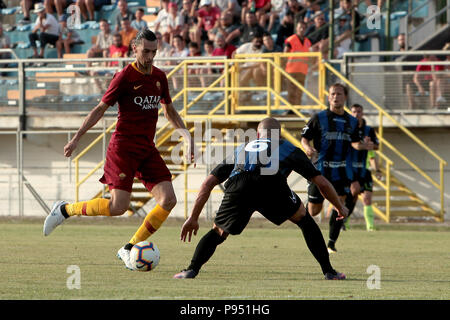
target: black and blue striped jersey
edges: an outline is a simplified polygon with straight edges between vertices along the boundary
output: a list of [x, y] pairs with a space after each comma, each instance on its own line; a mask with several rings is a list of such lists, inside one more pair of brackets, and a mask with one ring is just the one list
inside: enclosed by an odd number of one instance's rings
[[308, 140], [313, 141], [314, 147], [318, 153], [318, 158], [314, 163], [317, 169], [330, 181], [353, 181], [353, 173], [351, 163], [351, 151], [353, 149], [350, 143], [360, 141], [358, 133], [358, 122], [356, 118], [347, 113], [339, 115], [328, 109], [317, 113], [311, 117], [307, 124], [303, 129], [302, 136]]
[[237, 176], [244, 172], [254, 174], [258, 176], [269, 175], [280, 175], [287, 178], [293, 170], [308, 180], [316, 176], [321, 174], [314, 166], [303, 151], [286, 140], [256, 139], [247, 144], [243, 144], [236, 148], [231, 156], [227, 158], [210, 172], [222, 182], [229, 178]]
[[[367, 169], [367, 160], [368, 150], [357, 150], [352, 148], [351, 157], [352, 165], [354, 174], [356, 179], [360, 180], [366, 177]], [[359, 139], [362, 143], [364, 141], [365, 137], [369, 137], [372, 142], [376, 145], [380, 144], [373, 128], [367, 125], [363, 118], [363, 125], [360, 127], [358, 127], [358, 131]]]

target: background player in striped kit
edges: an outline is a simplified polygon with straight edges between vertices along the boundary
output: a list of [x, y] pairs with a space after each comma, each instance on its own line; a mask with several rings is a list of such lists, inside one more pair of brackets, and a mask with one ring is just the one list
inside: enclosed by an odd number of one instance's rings
[[[345, 112], [344, 106], [347, 98], [348, 92], [346, 87], [338, 82], [329, 87], [328, 99], [330, 108], [315, 114], [311, 118], [303, 129], [301, 142], [306, 154], [312, 159], [315, 166], [333, 185], [343, 203], [351, 190], [353, 194], [359, 193], [359, 182], [354, 179], [351, 163], [349, 157], [352, 147], [358, 150], [373, 150], [373, 143], [368, 141], [360, 141], [358, 133], [358, 123], [357, 119]], [[320, 213], [323, 205], [324, 199], [314, 182], [308, 185], [308, 211], [314, 216]], [[330, 223], [328, 247], [328, 252], [337, 252], [335, 245], [343, 222], [341, 219], [337, 219], [339, 213], [333, 208], [329, 223]]]

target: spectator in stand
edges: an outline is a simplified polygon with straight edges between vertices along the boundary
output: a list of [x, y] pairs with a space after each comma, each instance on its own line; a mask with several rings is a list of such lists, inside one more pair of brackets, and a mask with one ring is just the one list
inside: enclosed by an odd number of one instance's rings
[[255, 35], [256, 34], [263, 34], [265, 30], [258, 23], [256, 18], [256, 14], [254, 12], [248, 11], [245, 16], [245, 24], [239, 28], [230, 33], [226, 39], [226, 43], [232, 43], [233, 40], [237, 38], [240, 40], [240, 44], [251, 42]]
[[97, 36], [95, 44], [87, 51], [87, 57], [89, 58], [100, 57], [104, 57], [108, 56], [109, 49], [113, 42], [113, 35], [111, 31], [110, 25], [106, 19], [100, 19], [99, 24], [100, 31]]
[[[128, 50], [128, 46], [123, 45], [121, 33], [115, 33], [113, 36], [113, 43], [110, 47], [109, 49], [108, 56], [106, 57], [113, 58], [120, 58], [127, 57]], [[111, 63], [110, 61], [110, 66], [116, 66], [118, 65], [118, 61], [112, 61]]]
[[65, 14], [64, 10], [70, 5], [76, 1], [73, 0], [44, 0], [44, 5], [47, 13], [53, 14], [55, 8], [58, 18]]
[[[0, 23], [0, 49], [6, 49], [10, 48], [11, 42], [9, 36], [4, 33], [3, 30], [3, 26], [1, 22]], [[0, 60], [3, 59], [10, 59], [10, 54], [8, 53], [0, 53]]]
[[305, 37], [306, 37], [311, 41], [312, 47], [311, 51], [320, 51], [320, 41], [328, 41], [328, 29], [330, 29], [326, 25], [325, 15], [320, 11], [318, 11], [313, 18], [313, 24], [308, 27], [305, 33]]
[[218, 8], [219, 8], [222, 13], [226, 11], [227, 12], [231, 13], [233, 19], [235, 16], [239, 20], [241, 15], [241, 11], [242, 9], [240, 5], [237, 0], [212, 0], [212, 5]]
[[[221, 13], [220, 19], [218, 25], [212, 29], [208, 32], [208, 36], [209, 40], [215, 42], [215, 37], [219, 34], [220, 34], [226, 39], [230, 33], [239, 28], [239, 25], [233, 23], [233, 16], [231, 12], [229, 11], [225, 11]], [[231, 42], [232, 45], [237, 46], [239, 45], [239, 40], [238, 38], [234, 38]]]
[[180, 10], [180, 14], [183, 22], [181, 34], [186, 43], [195, 40], [195, 30], [196, 20], [197, 20], [195, 16], [196, 14], [196, 9], [194, 5], [193, 4], [192, 0], [183, 0], [182, 3], [182, 9]]
[[317, 0], [306, 0], [305, 3], [306, 10], [304, 14], [304, 21], [307, 25], [307, 27], [311, 26], [313, 23], [313, 18], [316, 14], [317, 12], [321, 11], [320, 5], [319, 4]]
[[[309, 39], [305, 37], [306, 25], [304, 21], [298, 20], [296, 27], [296, 33], [285, 40], [285, 45], [284, 52], [294, 53], [297, 52], [309, 52], [311, 47], [311, 43]], [[287, 60], [286, 71], [299, 83], [303, 86], [305, 85], [306, 76], [308, 72], [308, 58], [298, 57], [289, 57]], [[293, 105], [300, 105], [303, 91], [298, 88], [292, 81], [287, 81], [287, 88], [288, 94], [287, 98], [288, 102]]]
[[280, 23], [277, 33], [276, 41], [276, 45], [280, 46], [284, 46], [284, 44], [285, 40], [293, 34], [294, 34], [294, 14], [293, 12], [289, 10], [284, 15]]
[[136, 36], [138, 32], [139, 31], [131, 27], [131, 21], [127, 19], [122, 19], [121, 22], [121, 29], [120, 33], [122, 37], [122, 41], [123, 45], [129, 47], [131, 43], [131, 42]]
[[200, 43], [203, 41], [208, 39], [208, 31], [214, 28], [218, 22], [220, 18], [220, 9], [216, 7], [212, 6], [211, 0], [201, 0], [197, 14], [198, 19], [196, 32], [195, 37], [195, 42]]
[[[264, 85], [264, 70], [260, 63], [250, 62], [252, 63], [244, 63], [239, 65], [240, 71], [239, 75], [240, 75], [239, 83], [240, 87], [249, 87], [251, 81], [252, 79], [256, 86], [260, 86]], [[263, 32], [257, 32], [254, 34], [253, 41], [245, 43], [235, 50], [233, 56], [236, 54], [253, 54], [262, 53], [263, 49]], [[250, 96], [250, 92], [246, 91], [247, 92], [240, 93], [240, 103], [249, 101]]]
[[37, 4], [43, 2], [43, 0], [21, 0], [20, 4], [24, 17], [19, 22], [18, 20], [18, 24], [24, 25], [29, 24], [31, 23], [30, 12], [31, 8]]
[[129, 20], [130, 22], [132, 21], [134, 16], [133, 12], [129, 10], [128, 5], [126, 0], [119, 0], [117, 4], [117, 8], [119, 9], [119, 12], [115, 19], [115, 31], [118, 32], [121, 26], [121, 21], [125, 19]]
[[[351, 46], [352, 42], [351, 37], [352, 33], [352, 29], [356, 30], [360, 27], [361, 16], [353, 5], [351, 0], [340, 0], [340, 7], [336, 9], [334, 14], [336, 23], [335, 28], [335, 46], [337, 47], [338, 53], [335, 58], [341, 58], [342, 54], [351, 50]], [[353, 26], [352, 16], [354, 12], [355, 25]], [[359, 31], [356, 31], [357, 34]]]
[[283, 48], [275, 43], [270, 32], [266, 31], [263, 35], [263, 45], [264, 43], [263, 49], [263, 53], [283, 52]]
[[267, 20], [268, 20], [268, 16], [267, 16], [270, 11], [271, 7], [271, 1], [269, 0], [247, 0], [246, 5], [242, 7], [241, 20], [244, 21], [247, 12], [251, 12], [255, 13], [256, 19], [259, 25], [263, 26], [264, 27]]
[[215, 38], [215, 47], [212, 53], [212, 56], [225, 56], [229, 59], [231, 59], [235, 50], [237, 49], [234, 45], [226, 43], [225, 38], [220, 32]]
[[63, 57], [62, 51], [64, 50], [67, 54], [71, 52], [71, 47], [76, 44], [82, 44], [84, 43], [77, 32], [73, 30], [68, 28], [67, 23], [67, 15], [64, 14], [59, 17], [60, 29], [59, 39], [56, 43], [57, 53], [58, 59]]
[[[188, 57], [189, 53], [189, 51], [187, 47], [186, 49], [186, 44], [182, 37], [179, 35], [175, 35], [174, 38], [173, 44], [173, 48], [171, 51], [171, 57], [175, 57], [180, 58], [180, 60], [176, 60], [171, 62], [172, 65], [176, 65], [181, 62], [184, 58]], [[176, 91], [178, 88], [178, 82], [175, 75], [172, 78], [173, 87]]]
[[[429, 96], [430, 100], [430, 108], [436, 108], [438, 102], [443, 103], [445, 102], [445, 98], [443, 98], [442, 93], [441, 81], [442, 79], [441, 75], [435, 73], [435, 71], [443, 71], [445, 70], [444, 66], [440, 65], [433, 65], [419, 64], [416, 69], [416, 73], [414, 75], [413, 80], [417, 87], [418, 91], [416, 96]], [[425, 55], [423, 59], [419, 62], [432, 62], [439, 61], [435, 55]]]
[[[204, 48], [204, 52], [203, 56], [208, 57], [212, 57], [215, 49], [214, 44], [214, 42], [210, 40], [206, 40], [204, 43], [203, 48]], [[208, 63], [204, 65], [209, 67], [208, 68], [203, 68], [202, 71], [202, 75], [206, 74], [210, 75], [214, 73], [216, 73], [219, 71], [215, 68], [211, 68], [212, 63]], [[203, 75], [201, 79], [202, 86], [205, 87], [208, 81], [207, 80]]]
[[184, 23], [182, 15], [178, 12], [178, 7], [176, 3], [171, 1], [168, 5], [168, 10], [169, 14], [167, 19], [168, 19], [167, 31], [169, 35], [169, 43], [173, 44], [174, 37], [178, 35], [181, 35], [183, 29], [183, 25]]
[[[44, 58], [44, 51], [47, 44], [56, 45], [56, 43], [59, 38], [59, 23], [53, 15], [46, 13], [44, 5], [41, 3], [36, 3], [34, 12], [37, 14], [37, 18], [34, 27], [29, 35], [29, 39], [33, 52], [33, 56], [30, 58]], [[40, 51], [38, 55], [36, 41], [40, 40]]]
[[[189, 64], [188, 67], [188, 73], [190, 76], [188, 77], [189, 85], [190, 86], [197, 86], [197, 78], [200, 82], [200, 84], [203, 88], [204, 86], [203, 82], [202, 84], [202, 79], [201, 75], [203, 71], [202, 72], [203, 68], [198, 68], [199, 65], [193, 64]], [[201, 50], [199, 45], [195, 42], [190, 42], [188, 45], [189, 54], [187, 55], [190, 57], [198, 57], [202, 56]], [[200, 65], [203, 66], [203, 64]]]
[[[1, 22], [0, 23], [0, 49], [6, 49], [10, 48], [10, 40], [9, 36], [4, 33], [3, 30], [3, 26]], [[10, 59], [11, 57], [10, 53], [0, 53], [0, 60], [5, 59]], [[0, 64], [0, 68], [7, 68], [8, 66], [8, 64]], [[7, 74], [6, 72], [0, 72], [0, 76], [3, 76]]]
[[165, 42], [170, 43], [170, 35], [168, 32], [168, 21], [169, 15], [168, 6], [170, 2], [171, 1], [165, 0], [161, 0], [161, 7], [159, 11], [158, 12], [157, 17], [155, 21], [155, 32], [160, 32], [162, 35]]
[[157, 41], [157, 50], [156, 54], [154, 58], [154, 65], [159, 68], [161, 68], [165, 65], [169, 65], [171, 63], [168, 61], [159, 62], [158, 59], [163, 59], [169, 57], [171, 57], [171, 53], [173, 48], [169, 43], [165, 42], [160, 32], [155, 32], [155, 34]]
[[296, 27], [298, 21], [300, 20], [304, 21], [305, 11], [306, 11], [304, 6], [297, 0], [288, 0], [287, 2], [287, 6], [284, 11], [281, 17], [279, 18], [283, 19], [285, 14], [289, 11], [293, 13], [293, 20], [292, 24], [293, 24], [292, 30], [292, 34], [295, 33], [295, 25]]
[[[77, 7], [78, 6], [79, 6], [81, 14], [85, 20], [94, 21], [95, 21], [95, 11], [97, 11], [101, 9], [103, 5], [109, 5], [111, 4], [111, 0], [76, 0]], [[66, 1], [64, 0], [53, 0], [56, 1]], [[70, 0], [65, 0], [68, 1], [72, 1]]]
[[144, 9], [140, 8], [139, 7], [135, 13], [135, 18], [131, 23], [131, 27], [139, 31], [140, 31], [143, 29], [147, 29], [148, 27], [147, 21], [143, 20], [143, 15], [144, 17], [145, 13]]
[[265, 21], [260, 22], [260, 23], [267, 31], [271, 32], [276, 27], [277, 27], [276, 22], [280, 19], [280, 15], [282, 14], [285, 4], [285, 2], [283, 1], [271, 1], [271, 8], [269, 12], [264, 16], [266, 18]]

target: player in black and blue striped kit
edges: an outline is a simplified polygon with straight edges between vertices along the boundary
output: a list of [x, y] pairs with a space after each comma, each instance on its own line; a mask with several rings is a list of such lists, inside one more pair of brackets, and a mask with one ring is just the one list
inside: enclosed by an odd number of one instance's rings
[[319, 263], [326, 279], [345, 279], [345, 275], [337, 272], [332, 268], [324, 239], [318, 226], [305, 208], [300, 199], [288, 186], [287, 177], [293, 171], [314, 182], [326, 198], [335, 205], [342, 220], [347, 214], [347, 209], [340, 201], [336, 192], [328, 180], [324, 178], [307, 157], [301, 149], [297, 148], [287, 141], [280, 140], [280, 124], [276, 119], [266, 118], [258, 125], [258, 139], [250, 142], [237, 148], [231, 158], [227, 158], [213, 170], [203, 183], [201, 187], [190, 216], [183, 225], [181, 233], [181, 241], [191, 240], [192, 233], [196, 234], [199, 228], [198, 218], [214, 187], [226, 180], [224, 196], [215, 218], [213, 228], [201, 238], [197, 246], [190, 264], [185, 270], [176, 274], [173, 278], [195, 278], [200, 269], [213, 255], [217, 246], [223, 242], [229, 234], [236, 235], [240, 234], [247, 225], [253, 213], [257, 211], [274, 224], [279, 225], [288, 220], [298, 225], [302, 231], [308, 247], [313, 255]]
[[[354, 194], [359, 193], [359, 184], [356, 178], [353, 174], [351, 154], [352, 148], [359, 150], [373, 150], [373, 143], [369, 142], [361, 142], [358, 133], [358, 120], [344, 111], [344, 105], [347, 98], [347, 88], [341, 84], [337, 83], [329, 88], [328, 100], [330, 105], [330, 108], [313, 115], [303, 130], [301, 141], [306, 153], [313, 161], [317, 169], [332, 183], [343, 203], [350, 192]], [[317, 187], [313, 182], [308, 187], [308, 211], [314, 216], [318, 214], [322, 209], [324, 199]], [[337, 251], [335, 246], [343, 221], [336, 219], [339, 213], [335, 210], [331, 211], [328, 248], [329, 253]], [[314, 146], [309, 143], [312, 141]]]

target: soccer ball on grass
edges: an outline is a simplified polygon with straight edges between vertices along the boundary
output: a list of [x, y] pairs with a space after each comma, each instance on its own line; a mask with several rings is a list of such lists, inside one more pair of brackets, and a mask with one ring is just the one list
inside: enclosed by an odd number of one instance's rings
[[160, 259], [160, 254], [159, 250], [155, 244], [155, 243], [147, 241], [143, 241], [134, 245], [131, 250], [130, 255], [130, 260], [132, 265], [135, 270], [144, 272], [153, 270], [158, 264]]

